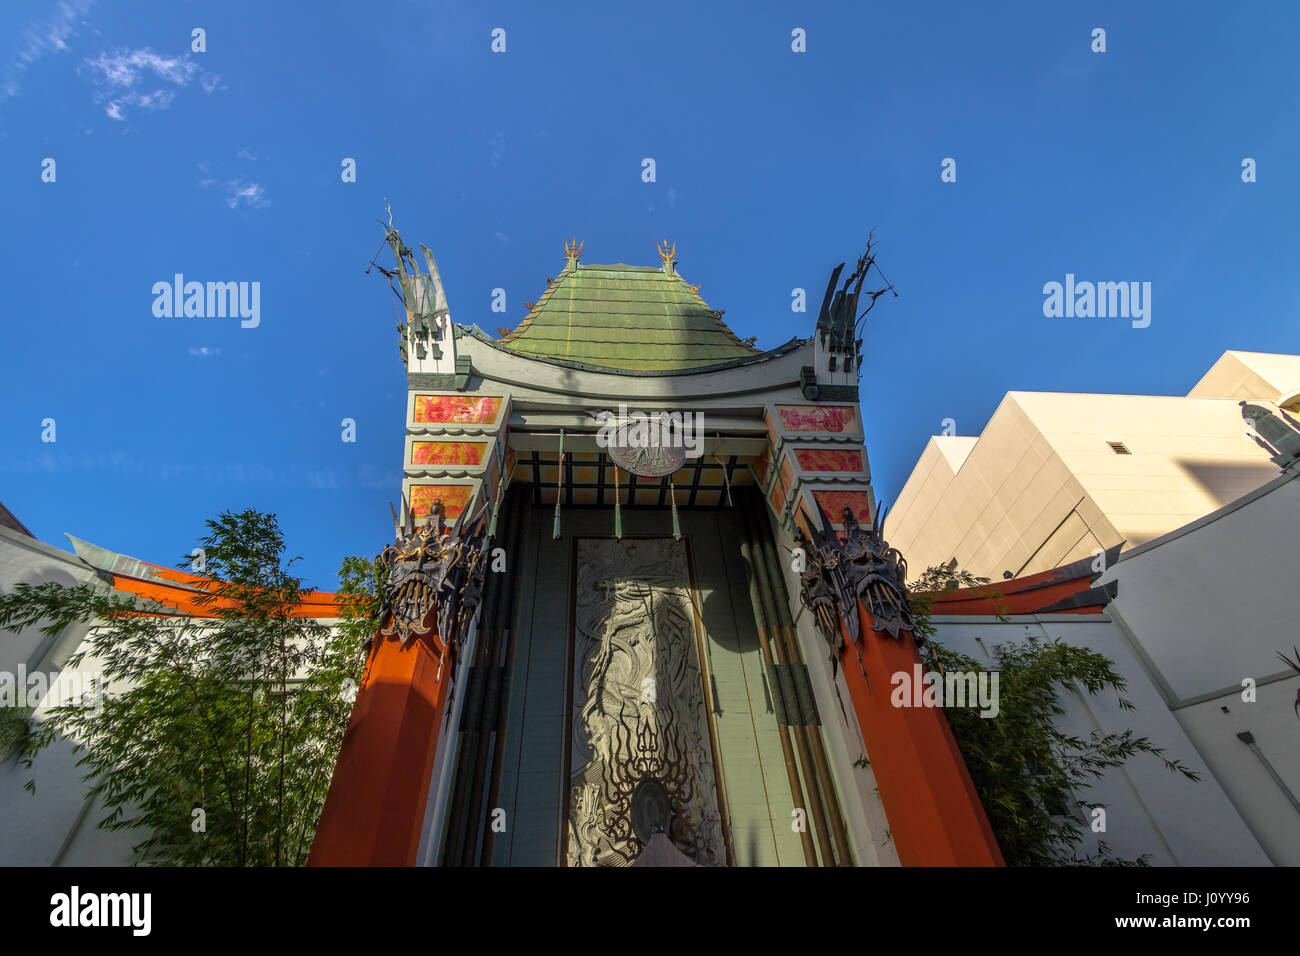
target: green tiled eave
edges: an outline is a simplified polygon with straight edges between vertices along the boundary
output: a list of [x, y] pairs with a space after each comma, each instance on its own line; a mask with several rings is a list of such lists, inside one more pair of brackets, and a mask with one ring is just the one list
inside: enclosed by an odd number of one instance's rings
[[761, 354], [759, 350], [743, 343], [679, 275], [651, 267], [581, 264], [564, 270], [543, 294], [526, 319], [499, 344], [513, 352], [541, 360], [558, 360], [592, 367], [636, 371], [662, 371], [708, 367]]

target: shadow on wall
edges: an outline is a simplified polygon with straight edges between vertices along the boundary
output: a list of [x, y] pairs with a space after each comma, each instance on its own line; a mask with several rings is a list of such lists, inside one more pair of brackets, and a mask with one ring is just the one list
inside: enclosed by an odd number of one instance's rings
[[[86, 627], [73, 623], [55, 635], [46, 635], [41, 632], [40, 625], [34, 625], [19, 632], [0, 632], [0, 671], [14, 672], [20, 663], [30, 670], [39, 669], [47, 673], [52, 681], [62, 669], [62, 659], [56, 664], [48, 659], [53, 648], [84, 635]], [[53, 583], [65, 588], [72, 588], [84, 583], [62, 567], [51, 563], [25, 569], [18, 580], [8, 586], [0, 585], [0, 595], [12, 594], [21, 582], [35, 586], [46, 583]], [[61, 657], [65, 658], [72, 648], [64, 645]]]
[[[744, 655], [758, 650], [759, 644], [751, 610], [748, 605], [738, 606], [729, 594], [724, 593], [718, 588], [713, 588], [702, 595], [700, 614], [709, 643], [709, 652], [715, 654]], [[748, 572], [746, 562], [737, 558], [734, 564]]]
[[1221, 461], [1180, 459], [1178, 462], [1187, 474], [1215, 500], [1216, 508], [1225, 506], [1251, 492], [1278, 476], [1281, 472], [1276, 465], [1263, 460], [1258, 464], [1225, 464]]

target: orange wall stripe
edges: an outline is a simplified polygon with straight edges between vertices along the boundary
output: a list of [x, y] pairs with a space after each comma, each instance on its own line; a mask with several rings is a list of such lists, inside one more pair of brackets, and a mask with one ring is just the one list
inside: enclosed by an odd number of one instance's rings
[[856, 648], [861, 651], [864, 674], [859, 667], [855, 645], [846, 639], [840, 663], [867, 748], [891, 832], [903, 866], [1002, 866], [1004, 860], [941, 707], [894, 707], [891, 702], [893, 673], [910, 672], [921, 660], [914, 641], [907, 636], [900, 640], [870, 630], [872, 619], [867, 608], [859, 601], [861, 635]]
[[[119, 574], [113, 574], [113, 586], [117, 591], [134, 594], [173, 608], [180, 612], [196, 618], [213, 618], [215, 609], [235, 606], [235, 602], [228, 600], [218, 601], [208, 606], [200, 606], [196, 599], [202, 596], [214, 582], [210, 579], [189, 577], [186, 585], [174, 584], [163, 581], [147, 581]], [[337, 594], [326, 592], [310, 592], [303, 596], [301, 604], [293, 610], [291, 617], [329, 619], [339, 617]]]
[[378, 638], [352, 713], [309, 856], [309, 866], [412, 866], [416, 861], [435, 754], [452, 679], [450, 667], [444, 667], [439, 678], [440, 655], [431, 641], [418, 638], [405, 648], [396, 637]]
[[[931, 615], [991, 615], [1001, 612], [1009, 614], [1030, 614], [1091, 588], [1090, 578], [1086, 576], [1067, 579], [1054, 570], [1029, 577], [943, 592], [935, 598], [931, 608]], [[1071, 609], [1065, 613], [1100, 613], [1104, 608], [1104, 602]]]

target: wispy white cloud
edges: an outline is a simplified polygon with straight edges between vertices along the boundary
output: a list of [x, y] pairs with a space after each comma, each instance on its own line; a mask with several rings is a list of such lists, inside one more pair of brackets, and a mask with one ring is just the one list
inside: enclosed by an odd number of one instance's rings
[[238, 208], [241, 204], [257, 209], [266, 208], [271, 203], [265, 196], [265, 189], [259, 183], [249, 183], [239, 179], [230, 181], [226, 184], [227, 194], [226, 204], [232, 209]]
[[69, 50], [68, 39], [75, 31], [82, 17], [92, 8], [96, 0], [62, 0], [57, 6], [55, 13], [50, 17], [32, 22], [21, 33], [17, 47], [4, 79], [0, 84], [0, 101], [16, 95], [19, 89], [19, 79], [32, 64], [51, 52], [65, 52]]
[[[241, 206], [262, 210], [270, 205], [270, 201], [266, 196], [265, 188], [259, 183], [247, 181], [241, 178], [225, 179], [213, 175], [210, 162], [204, 161], [198, 164], [199, 171], [203, 174], [197, 184], [202, 188], [220, 188], [225, 194], [226, 203], [230, 209], [237, 209]], [[256, 155], [244, 147], [235, 155], [240, 158], [255, 159]]]
[[199, 357], [212, 357], [219, 356], [221, 351], [219, 347], [211, 347], [203, 346], [199, 347], [191, 346], [187, 349], [188, 355]]
[[132, 51], [120, 50], [85, 59], [81, 68], [95, 88], [93, 94], [94, 101], [104, 106], [106, 115], [116, 120], [124, 120], [129, 110], [136, 109], [150, 111], [168, 108], [173, 101], [177, 90], [186, 87], [197, 77], [206, 92], [212, 92], [220, 78], [202, 71], [189, 55], [173, 56], [156, 53], [147, 47]]
[[187, 84], [199, 67], [187, 56], [182, 57], [166, 56], [155, 53], [146, 47], [132, 52], [120, 51], [112, 53], [102, 53], [96, 58], [89, 58], [84, 62], [111, 87], [133, 87], [144, 74], [152, 73], [164, 81], [183, 86]]

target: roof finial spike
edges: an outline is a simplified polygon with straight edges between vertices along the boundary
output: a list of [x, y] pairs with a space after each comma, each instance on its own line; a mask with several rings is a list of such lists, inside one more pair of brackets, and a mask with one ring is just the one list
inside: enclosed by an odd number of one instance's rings
[[571, 270], [576, 269], [577, 264], [581, 257], [583, 242], [579, 241], [575, 238], [565, 243], [565, 249], [567, 264], [567, 268]]
[[670, 275], [675, 274], [675, 262], [677, 258], [675, 247], [675, 242], [670, 246], [668, 240], [664, 239], [661, 243], [657, 245], [658, 252], [662, 262], [664, 271]]

